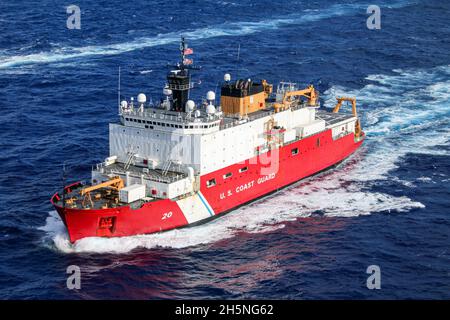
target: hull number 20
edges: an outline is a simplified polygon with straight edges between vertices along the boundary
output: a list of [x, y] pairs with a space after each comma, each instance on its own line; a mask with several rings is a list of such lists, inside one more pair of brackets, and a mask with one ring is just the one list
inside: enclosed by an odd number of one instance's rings
[[169, 212], [163, 213], [162, 220], [168, 219], [172, 217], [172, 213], [170, 210]]

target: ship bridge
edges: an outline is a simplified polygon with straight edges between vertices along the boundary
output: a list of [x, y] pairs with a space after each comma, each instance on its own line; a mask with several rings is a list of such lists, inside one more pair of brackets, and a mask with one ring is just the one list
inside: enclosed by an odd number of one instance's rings
[[121, 114], [121, 123], [125, 126], [154, 130], [174, 132], [174, 131], [185, 134], [194, 134], [198, 133], [202, 134], [209, 133], [219, 130], [220, 125], [222, 118], [222, 114], [219, 112], [209, 115], [203, 115], [200, 113], [194, 114], [190, 113], [178, 112], [153, 108], [145, 108], [147, 109], [134, 111], [135, 110], [126, 111]]

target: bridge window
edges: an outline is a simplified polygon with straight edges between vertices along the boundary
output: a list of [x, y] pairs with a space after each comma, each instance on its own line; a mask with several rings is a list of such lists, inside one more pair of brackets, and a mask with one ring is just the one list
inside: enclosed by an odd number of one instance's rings
[[291, 149], [291, 154], [293, 155], [297, 155], [299, 153], [299, 149], [298, 148], [295, 148]]
[[248, 167], [246, 166], [239, 169], [240, 174], [241, 173], [246, 172], [248, 169]]
[[216, 185], [216, 181], [213, 177], [213, 179], [211, 179], [206, 182], [206, 186], [209, 188], [214, 186]]
[[316, 141], [317, 147], [320, 147], [320, 138], [317, 138], [317, 143]]
[[230, 178], [232, 175], [232, 173], [230, 172], [228, 173], [227, 173], [224, 175], [223, 176], [224, 179]]

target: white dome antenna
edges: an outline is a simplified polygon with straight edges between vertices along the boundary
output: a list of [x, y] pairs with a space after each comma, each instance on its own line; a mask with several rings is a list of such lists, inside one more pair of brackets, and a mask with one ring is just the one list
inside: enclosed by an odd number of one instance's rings
[[186, 112], [191, 113], [193, 110], [194, 112], [195, 106], [195, 102], [192, 100], [188, 100], [186, 103]]
[[145, 104], [145, 103], [147, 99], [145, 94], [144, 93], [140, 93], [139, 95], [138, 93], [137, 100], [139, 104], [144, 104]]
[[163, 94], [166, 96], [168, 96], [172, 95], [172, 90], [167, 87], [166, 86], [163, 90]]
[[224, 81], [229, 82], [231, 79], [231, 75], [228, 73], [227, 72], [224, 76]]
[[138, 93], [137, 99], [139, 106], [139, 112], [143, 112], [144, 110], [144, 105], [147, 99], [145, 94], [144, 93], [140, 93], [139, 95]]
[[206, 97], [206, 98], [211, 105], [212, 103], [213, 101], [214, 103], [215, 97], [215, 93], [212, 91], [208, 91]]
[[206, 112], [208, 115], [212, 115], [215, 114], [216, 110], [214, 106], [215, 105], [209, 104], [206, 108]]
[[163, 102], [162, 101], [161, 107], [166, 110], [170, 110], [171, 109], [171, 105], [170, 98], [169, 98], [172, 94], [172, 90], [166, 85], [163, 89], [163, 93], [166, 98]]

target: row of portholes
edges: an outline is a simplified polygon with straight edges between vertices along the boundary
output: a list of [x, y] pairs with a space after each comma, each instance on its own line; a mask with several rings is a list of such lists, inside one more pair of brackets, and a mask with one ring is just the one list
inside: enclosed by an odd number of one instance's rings
[[[206, 181], [206, 187], [209, 188], [217, 185], [216, 179], [214, 178], [213, 178]], [[241, 167], [238, 171], [239, 173], [243, 173], [248, 171], [248, 166], [243, 166], [245, 167]], [[225, 180], [232, 177], [232, 172], [229, 172], [223, 175], [223, 179]]]

